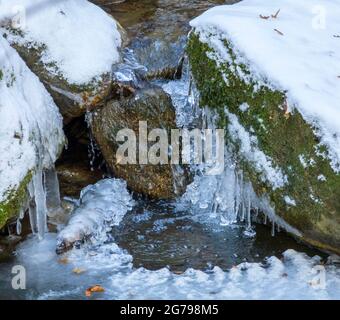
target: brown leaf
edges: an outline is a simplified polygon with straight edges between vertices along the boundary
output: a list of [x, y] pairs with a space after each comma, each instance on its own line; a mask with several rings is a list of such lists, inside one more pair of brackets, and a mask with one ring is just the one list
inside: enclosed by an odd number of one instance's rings
[[73, 273], [77, 274], [81, 274], [85, 272], [87, 270], [79, 268], [74, 268], [73, 271]]
[[98, 285], [94, 285], [96, 286], [89, 287], [85, 292], [85, 296], [87, 297], [91, 297], [92, 293], [104, 292], [105, 290], [102, 286]]
[[277, 18], [279, 14], [281, 9], [280, 9], [274, 14], [276, 15], [271, 15], [272, 18], [275, 19]]
[[283, 36], [284, 34], [280, 31], [278, 29], [274, 29], [274, 31], [276, 31], [279, 35]]
[[63, 264], [68, 264], [69, 262], [68, 258], [66, 257], [64, 257], [60, 259], [59, 258], [58, 263]]
[[258, 16], [262, 19], [268, 20], [270, 17], [271, 16], [265, 16], [261, 14]]

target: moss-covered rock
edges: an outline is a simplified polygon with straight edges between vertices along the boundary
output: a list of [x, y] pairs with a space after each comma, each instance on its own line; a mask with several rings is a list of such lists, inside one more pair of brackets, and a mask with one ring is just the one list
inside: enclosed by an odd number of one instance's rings
[[[276, 214], [283, 218], [286, 222], [300, 231], [303, 240], [320, 248], [340, 253], [340, 175], [333, 170], [328, 159], [326, 147], [321, 145], [313, 127], [308, 124], [296, 109], [288, 113], [285, 93], [276, 90], [265, 80], [260, 80], [250, 72], [250, 68], [246, 64], [240, 63], [231, 43], [224, 39], [218, 39], [224, 47], [229, 59], [218, 59], [218, 54], [205, 42], [200, 40], [199, 31], [193, 31], [190, 36], [187, 50], [189, 57], [193, 76], [200, 94], [200, 106], [215, 109], [219, 116], [219, 127], [225, 127], [227, 143], [231, 148], [240, 168], [251, 182], [258, 196], [268, 196]], [[259, 151], [264, 154], [272, 166], [281, 172], [284, 176], [283, 183], [275, 186], [264, 174], [265, 169], [258, 165], [254, 159], [250, 159], [242, 150], [242, 135], [237, 136], [237, 131], [233, 130], [233, 122], [235, 118], [242, 128], [252, 139]]]
[[27, 199], [27, 187], [32, 177], [32, 172], [29, 172], [23, 180], [17, 189], [8, 191], [7, 195], [6, 200], [0, 203], [0, 229], [5, 226], [6, 223], [12, 218], [16, 217], [20, 211], [24, 204]]

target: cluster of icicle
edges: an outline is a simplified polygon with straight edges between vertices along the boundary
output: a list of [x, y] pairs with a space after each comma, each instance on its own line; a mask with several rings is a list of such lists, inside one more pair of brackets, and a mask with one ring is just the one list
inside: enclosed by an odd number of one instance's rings
[[24, 217], [24, 213], [28, 207], [30, 221], [32, 232], [42, 239], [47, 229], [47, 216], [52, 216], [57, 214], [61, 209], [61, 204], [59, 188], [59, 184], [56, 171], [52, 168], [47, 170], [38, 169], [35, 173], [31, 181], [28, 186], [28, 191], [29, 195], [27, 204], [22, 208], [17, 221], [17, 233], [21, 234], [21, 221]]
[[47, 231], [47, 218], [48, 216], [52, 217], [62, 210], [60, 197], [59, 184], [56, 171], [53, 168], [48, 170], [37, 170], [28, 186], [28, 199], [26, 204], [21, 208], [16, 224], [16, 232], [19, 236], [22, 231], [22, 221], [25, 215], [25, 213], [28, 209], [32, 233], [37, 235], [39, 239], [43, 239], [44, 235]]
[[[221, 225], [232, 225], [239, 221], [244, 222], [246, 226], [245, 235], [252, 236], [255, 234], [252, 227], [252, 221], [259, 216], [260, 211], [264, 217], [264, 223], [270, 222], [272, 225], [272, 234], [281, 227], [294, 234], [299, 235], [298, 231], [287, 224], [285, 221], [275, 214], [275, 211], [272, 207], [268, 198], [257, 196], [250, 182], [245, 179], [243, 173], [239, 168], [230, 151], [227, 146], [225, 153], [225, 161], [223, 173], [218, 175], [206, 175], [208, 165], [203, 163], [200, 167], [196, 165], [191, 168], [195, 176], [193, 182], [187, 187], [187, 191], [178, 202], [179, 206], [187, 205], [194, 216], [201, 216], [203, 220], [208, 215], [210, 219], [218, 219]], [[210, 109], [199, 107], [199, 92], [194, 83], [190, 70], [190, 66], [187, 63], [184, 68], [184, 73], [181, 80], [165, 85], [164, 88], [171, 96], [176, 110], [178, 125], [185, 124], [189, 126], [198, 125], [191, 121], [196, 121], [199, 116], [201, 128], [208, 128], [216, 131], [217, 113]]]

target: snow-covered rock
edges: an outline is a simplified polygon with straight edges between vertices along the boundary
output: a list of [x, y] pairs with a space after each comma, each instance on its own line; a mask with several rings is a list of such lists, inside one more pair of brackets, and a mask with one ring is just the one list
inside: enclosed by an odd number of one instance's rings
[[[212, 8], [191, 22], [193, 29], [189, 42], [189, 53], [193, 74], [200, 93], [201, 105], [216, 109], [220, 116], [219, 125], [224, 125], [228, 132], [228, 142], [233, 148], [240, 167], [251, 181], [257, 194], [269, 196], [271, 205], [282, 218], [300, 231], [305, 240], [320, 247], [340, 252], [340, 134], [340, 19], [340, 1], [292, 0], [245, 0], [235, 4]], [[294, 199], [294, 205], [287, 203], [287, 199]]]
[[112, 66], [120, 60], [120, 55], [119, 51], [122, 41], [119, 24], [101, 9], [93, 4], [85, 0], [56, 1], [52, 0], [3, 0], [0, 4], [0, 19], [3, 25], [2, 32], [16, 49], [31, 69], [44, 83], [58, 105], [63, 115], [67, 117], [73, 117], [78, 116], [85, 112], [86, 107], [97, 105], [109, 95], [111, 80], [110, 74]]
[[1, 35], [0, 38], [0, 164], [0, 228], [4, 225], [8, 219], [18, 213], [26, 197], [26, 188], [36, 170], [52, 167], [64, 145], [64, 136], [62, 128], [62, 118], [52, 98], [39, 80], [28, 68], [20, 57]]

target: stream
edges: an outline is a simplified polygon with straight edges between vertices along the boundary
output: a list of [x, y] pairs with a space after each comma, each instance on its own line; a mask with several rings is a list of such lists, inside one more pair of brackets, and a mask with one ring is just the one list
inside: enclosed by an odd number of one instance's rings
[[[49, 231], [42, 240], [26, 231], [28, 226], [23, 225], [24, 240], [15, 246], [10, 247], [10, 253], [0, 255], [0, 299], [333, 299], [340, 297], [340, 268], [324, 253], [298, 242], [269, 221], [235, 220], [232, 212], [226, 216], [213, 209], [217, 186], [225, 180], [217, 181], [217, 177], [203, 177], [197, 176], [190, 190], [182, 198], [172, 201], [152, 201], [134, 194], [134, 207], [124, 215], [121, 222], [96, 242], [84, 244], [60, 255], [56, 254], [56, 230], [61, 226], [50, 224]], [[184, 54], [186, 36], [190, 29], [188, 21], [214, 5], [238, 2], [236, 1], [213, 0], [209, 1], [200, 0], [190, 1], [147, 0], [131, 1], [94, 0], [93, 2], [115, 17], [127, 31], [130, 42], [125, 53], [125, 62], [118, 71], [125, 73], [127, 67], [144, 68], [156, 72], [162, 65], [175, 66]], [[178, 126], [194, 122], [197, 115], [190, 96], [190, 69], [185, 62], [181, 79], [169, 80], [150, 80], [155, 85], [161, 86], [171, 97], [176, 110]], [[26, 289], [12, 289], [13, 266], [24, 266], [26, 274]], [[105, 290], [86, 296], [86, 289], [98, 284]], [[227, 188], [219, 191], [228, 203], [228, 193], [236, 191]], [[74, 196], [63, 200], [72, 207], [78, 198]], [[237, 192], [247, 194], [248, 188]], [[15, 240], [15, 231], [10, 237]]]

